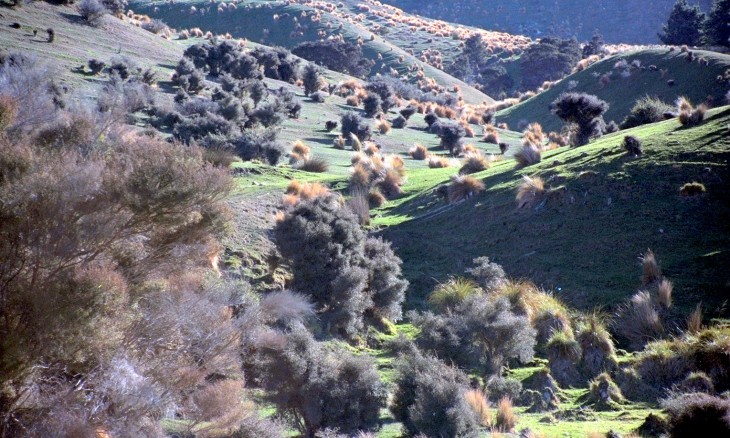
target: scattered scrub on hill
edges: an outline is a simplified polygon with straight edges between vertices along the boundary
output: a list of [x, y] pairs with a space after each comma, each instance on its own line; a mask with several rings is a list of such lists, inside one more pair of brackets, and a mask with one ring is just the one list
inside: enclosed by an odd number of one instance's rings
[[704, 120], [705, 114], [708, 108], [705, 104], [701, 104], [695, 107], [693, 107], [690, 101], [685, 97], [680, 97], [677, 101], [677, 111], [679, 115], [678, 117], [681, 124], [685, 127], [693, 127], [701, 124]]
[[559, 117], [568, 123], [575, 124], [577, 128], [571, 141], [571, 146], [581, 146], [587, 144], [591, 138], [601, 136], [605, 125], [602, 115], [608, 110], [608, 104], [604, 101], [599, 99], [595, 96], [584, 93], [577, 93], [571, 92], [560, 95], [552, 104], [552, 112]]
[[663, 102], [657, 98], [653, 98], [648, 96], [645, 96], [637, 100], [632, 108], [630, 114], [626, 116], [620, 125], [620, 129], [627, 129], [646, 124], [659, 122], [668, 118], [674, 117], [674, 108], [670, 105]]

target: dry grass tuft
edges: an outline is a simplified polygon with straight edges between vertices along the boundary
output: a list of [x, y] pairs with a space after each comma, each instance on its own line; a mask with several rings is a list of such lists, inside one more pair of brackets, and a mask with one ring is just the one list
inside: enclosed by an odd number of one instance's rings
[[483, 141], [494, 144], [500, 144], [500, 138], [498, 132], [494, 126], [490, 125], [486, 125], [484, 129], [484, 136]]
[[496, 418], [495, 421], [494, 426], [498, 431], [507, 433], [513, 431], [517, 422], [517, 418], [514, 412], [512, 402], [508, 397], [504, 397], [498, 402]]
[[313, 157], [297, 162], [294, 168], [301, 171], [316, 173], [326, 173], [330, 165], [326, 159], [319, 157]]
[[698, 303], [694, 311], [690, 314], [687, 320], [687, 332], [691, 334], [697, 334], [703, 329], [702, 324], [702, 303]]
[[539, 176], [532, 177], [524, 176], [523, 181], [518, 188], [516, 199], [519, 208], [534, 206], [543, 196], [546, 192], [544, 182]]
[[308, 183], [302, 183], [294, 179], [288, 186], [285, 193], [283, 202], [285, 206], [292, 207], [297, 204], [300, 200], [309, 200], [320, 197], [329, 196], [331, 193], [328, 187], [316, 182]]
[[359, 139], [354, 133], [350, 133], [350, 140], [353, 152], [354, 151], [361, 151], [363, 148], [362, 142]]
[[657, 299], [659, 304], [665, 308], [670, 308], [672, 304], [672, 294], [673, 286], [672, 282], [666, 279], [662, 279], [657, 287]]
[[391, 131], [391, 127], [390, 123], [386, 120], [382, 119], [375, 123], [375, 128], [379, 133], [384, 135], [389, 133]]
[[429, 168], [445, 168], [450, 167], [451, 163], [450, 162], [447, 158], [439, 156], [430, 156], [429, 159], [429, 163], [428, 161]]
[[686, 97], [680, 97], [676, 102], [679, 115], [679, 120], [682, 125], [686, 127], [692, 127], [701, 124], [704, 120], [708, 108], [705, 104], [701, 104], [696, 107], [694, 107]]
[[415, 160], [424, 160], [429, 157], [429, 153], [426, 147], [422, 144], [416, 143], [409, 151], [409, 155]]
[[515, 153], [514, 157], [516, 161], [516, 168], [523, 168], [535, 164], [539, 163], [541, 160], [541, 151], [537, 146], [530, 144], [523, 146], [519, 152]]
[[462, 166], [459, 171], [460, 174], [465, 175], [471, 174], [483, 171], [489, 168], [490, 164], [489, 160], [480, 154], [470, 154], [463, 162]]
[[492, 423], [492, 415], [486, 395], [481, 389], [472, 389], [465, 392], [465, 397], [468, 404], [477, 415], [480, 420], [481, 425], [485, 427], [491, 427]]
[[344, 150], [345, 148], [346, 142], [345, 138], [341, 136], [337, 136], [333, 141], [333, 145], [335, 149]]
[[691, 182], [683, 185], [680, 189], [680, 195], [684, 197], [694, 197], [703, 195], [706, 191], [704, 184], [696, 182]]
[[644, 286], [656, 283], [661, 279], [662, 275], [661, 269], [652, 250], [648, 249], [640, 258], [642, 269], [642, 274], [641, 281]]
[[455, 203], [468, 198], [485, 190], [485, 186], [483, 182], [470, 176], [460, 175], [461, 176], [452, 177], [452, 182], [449, 184], [447, 193], [449, 202], [451, 203]]

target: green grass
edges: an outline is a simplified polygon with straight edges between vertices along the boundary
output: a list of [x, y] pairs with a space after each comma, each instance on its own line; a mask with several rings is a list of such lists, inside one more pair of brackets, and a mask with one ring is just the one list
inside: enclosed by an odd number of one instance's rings
[[[568, 76], [548, 90], [526, 101], [498, 113], [497, 122], [506, 122], [514, 130], [522, 120], [541, 123], [546, 131], [559, 131], [564, 124], [559, 118], [548, 111], [549, 106], [561, 93], [569, 91], [571, 82], [576, 80], [577, 84], [572, 91], [583, 92], [595, 95], [609, 103], [609, 109], [603, 118], [608, 122], [613, 120], [619, 123], [626, 117], [637, 100], [645, 95], [654, 96], [672, 105], [679, 96], [687, 96], [695, 105], [703, 102], [711, 95], [716, 105], [723, 105], [729, 84], [718, 82], [717, 77], [730, 68], [730, 55], [694, 49], [695, 61], [691, 63], [686, 60], [686, 54], [679, 51], [669, 52], [669, 48], [657, 48], [629, 52], [607, 58], [592, 65], [585, 70]], [[629, 63], [637, 59], [645, 69], [633, 69], [629, 78], [622, 78], [613, 68], [615, 63], [623, 58]], [[612, 72], [611, 81], [605, 88], [599, 84], [598, 76]], [[706, 66], [699, 65], [698, 58], [704, 58], [710, 63]], [[666, 83], [670, 79], [674, 79], [676, 83], [672, 88]], [[651, 71], [648, 67], [654, 64], [659, 71]], [[660, 70], [667, 70], [663, 79]]]
[[[473, 258], [485, 255], [502, 264], [511, 276], [531, 279], [571, 305], [584, 309], [615, 305], [640, 287], [637, 257], [649, 247], [657, 254], [665, 274], [675, 283], [674, 302], [688, 310], [700, 300], [706, 304], [710, 315], [714, 314], [728, 292], [729, 276], [724, 268], [729, 262], [727, 221], [730, 216], [727, 184], [727, 161], [730, 156], [730, 110], [726, 107], [709, 113], [709, 120], [697, 128], [683, 129], [675, 119], [603, 137], [583, 148], [563, 148], [545, 153], [541, 164], [514, 171], [512, 160], [498, 164], [480, 174], [487, 187], [487, 191], [461, 204], [446, 206], [433, 189], [446, 180], [448, 173], [410, 173], [405, 197], [384, 205], [373, 222], [377, 226], [387, 226], [381, 234], [392, 241], [404, 263], [404, 273], [411, 283], [408, 299], [409, 306], [419, 307], [436, 283], [469, 267]], [[540, 175], [551, 188], [563, 188], [550, 201], [533, 209], [517, 210], [514, 196], [523, 175]], [[645, 154], [637, 159], [627, 158], [619, 146], [625, 134], [635, 135], [643, 141]], [[680, 185], [690, 181], [702, 181], [708, 188], [707, 194], [697, 199], [682, 198], [679, 194]]]

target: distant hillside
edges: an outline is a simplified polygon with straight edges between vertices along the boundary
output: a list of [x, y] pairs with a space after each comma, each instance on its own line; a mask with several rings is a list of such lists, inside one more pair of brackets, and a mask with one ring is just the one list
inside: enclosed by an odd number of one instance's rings
[[[160, 1], [137, 0], [129, 4], [134, 11], [147, 14], [177, 28], [199, 27], [206, 31], [223, 34], [228, 33], [237, 38], [243, 38], [269, 45], [277, 45], [291, 49], [302, 42], [341, 36], [350, 43], [362, 39], [363, 54], [376, 63], [370, 74], [398, 72], [401, 77], [413, 78], [421, 67], [425, 75], [446, 88], [458, 85], [465, 100], [471, 103], [491, 102], [491, 98], [465, 83], [441, 71], [442, 64], [447, 63], [458, 53], [460, 43], [477, 30], [430, 20], [418, 19], [388, 6], [368, 6], [352, 1], [345, 2], [337, 9], [332, 2], [273, 2], [247, 1], [239, 2], [235, 8], [218, 6], [225, 3], [213, 3], [202, 0], [192, 0], [172, 3]], [[529, 38], [499, 33], [481, 31], [493, 50], [518, 53], [531, 42]]]
[[[376, 223], [385, 226], [382, 235], [392, 241], [404, 263], [404, 272], [411, 283], [410, 306], [418, 306], [437, 283], [470, 267], [473, 258], [486, 255], [501, 264], [512, 277], [531, 279], [573, 305], [583, 309], [614, 305], [634, 293], [640, 285], [637, 257], [648, 248], [654, 250], [663, 267], [665, 275], [675, 283], [674, 299], [679, 306], [688, 309], [702, 300], [708, 315], [715, 315], [730, 291], [730, 253], [728, 249], [730, 242], [730, 194], [728, 182], [730, 178], [730, 106], [708, 113], [709, 120], [699, 127], [684, 130], [676, 119], [613, 134], [581, 148], [563, 148], [543, 154], [542, 163], [515, 171], [513, 161], [501, 162], [479, 175], [487, 186], [487, 191], [459, 204], [447, 207], [438, 197], [435, 183], [396, 206], [390, 205], [387, 212]], [[515, 195], [523, 176], [541, 176], [553, 193], [532, 208], [518, 208]], [[620, 145], [626, 134], [636, 135], [644, 144], [644, 155], [637, 159], [626, 156]], [[703, 182], [708, 192], [699, 198], [680, 197], [680, 186], [691, 181]]]
[[[715, 105], [725, 104], [725, 94], [730, 88], [730, 84], [725, 81], [718, 81], [718, 77], [730, 68], [730, 56], [713, 52], [697, 50], [693, 51], [693, 61], [689, 63], [687, 54], [678, 50], [670, 51], [666, 48], [629, 52], [607, 58], [590, 66], [585, 70], [568, 76], [548, 90], [524, 102], [498, 113], [498, 122], [508, 122], [510, 127], [516, 128], [520, 121], [539, 122], [545, 129], [558, 131], [563, 125], [563, 121], [549, 112], [549, 105], [562, 93], [570, 90], [594, 94], [609, 103], [610, 107], [604, 117], [607, 122], [612, 120], [620, 123], [629, 112], [637, 99], [647, 95], [657, 97], [671, 105], [679, 96], [687, 96], [693, 103], [703, 103], [710, 95]], [[627, 69], [616, 63], [626, 60]], [[668, 83], [669, 79], [674, 81], [672, 87]], [[607, 79], [600, 79], [607, 75]], [[633, 61], [638, 63], [632, 66]]]
[[[527, 35], [533, 37], [549, 36], [576, 37], [582, 41], [589, 41], [594, 31], [598, 30], [607, 42], [614, 43], [648, 44], [659, 43], [657, 34], [667, 19], [675, 0], [564, 0], [558, 1], [536, 0], [457, 0], [446, 2], [425, 2], [417, 0], [384, 0], [384, 2], [401, 8], [408, 12], [438, 19], [475, 26], [487, 29]], [[696, 0], [689, 3], [699, 3], [704, 10], [709, 10], [713, 0]]]

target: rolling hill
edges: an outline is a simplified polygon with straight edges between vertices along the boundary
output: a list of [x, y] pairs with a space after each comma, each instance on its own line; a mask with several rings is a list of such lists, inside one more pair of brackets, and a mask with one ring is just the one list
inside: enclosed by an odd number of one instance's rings
[[688, 53], [668, 48], [654, 48], [618, 54], [595, 63], [584, 70], [568, 76], [545, 91], [519, 104], [498, 113], [498, 121], [507, 123], [512, 127], [516, 127], [520, 121], [540, 122], [546, 130], [559, 131], [564, 122], [549, 112], [549, 105], [562, 93], [568, 91], [584, 92], [595, 95], [609, 103], [609, 108], [604, 117], [607, 123], [612, 120], [620, 123], [630, 111], [637, 99], [647, 95], [658, 98], [672, 105], [679, 96], [687, 96], [694, 104], [711, 100], [714, 105], [723, 105], [730, 85], [726, 80], [718, 80], [730, 67], [730, 56], [704, 50], [692, 50], [693, 61], [689, 61]]
[[[543, 6], [532, 0], [498, 0], [494, 1], [474, 0], [458, 0], [451, 2], [423, 2], [415, 0], [386, 0], [384, 1], [411, 13], [483, 28], [527, 35], [536, 38], [543, 36], [575, 37], [582, 41], [589, 41], [595, 30], [602, 34], [607, 42], [616, 43], [650, 44], [659, 42], [657, 35], [668, 16], [675, 0], [571, 0], [555, 1], [549, 6]], [[705, 11], [709, 10], [712, 0], [701, 0], [690, 3], [699, 3]]]

